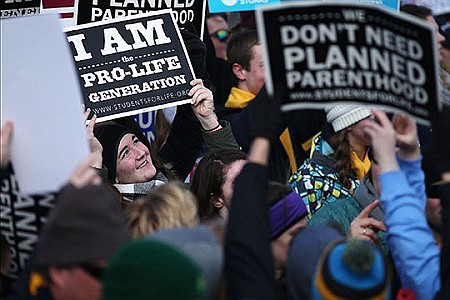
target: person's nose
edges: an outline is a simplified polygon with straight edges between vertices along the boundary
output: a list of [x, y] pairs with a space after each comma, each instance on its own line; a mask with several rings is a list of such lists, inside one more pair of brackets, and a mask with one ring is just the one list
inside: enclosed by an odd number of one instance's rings
[[437, 38], [439, 43], [441, 43], [445, 41], [446, 40], [445, 36], [444, 36], [439, 32], [437, 32]]
[[134, 147], [134, 151], [136, 156], [136, 160], [138, 160], [142, 159], [145, 155], [145, 151], [142, 149], [138, 147]]

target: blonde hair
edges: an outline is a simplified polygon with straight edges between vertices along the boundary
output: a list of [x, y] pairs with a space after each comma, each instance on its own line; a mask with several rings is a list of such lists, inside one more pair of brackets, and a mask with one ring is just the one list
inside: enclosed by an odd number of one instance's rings
[[163, 229], [189, 227], [193, 227], [199, 223], [198, 215], [197, 202], [195, 197], [182, 183], [176, 182], [170, 182], [156, 188], [146, 195], [139, 198], [132, 202], [126, 209], [126, 219], [133, 238], [141, 238], [153, 232]]

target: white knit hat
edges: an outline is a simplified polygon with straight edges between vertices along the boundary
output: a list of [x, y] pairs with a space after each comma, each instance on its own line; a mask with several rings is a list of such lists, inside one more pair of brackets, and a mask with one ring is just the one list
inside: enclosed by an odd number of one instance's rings
[[351, 105], [337, 105], [324, 109], [327, 113], [326, 117], [328, 122], [332, 125], [335, 132], [337, 132], [350, 126], [370, 116], [371, 114], [371, 109], [367, 107], [363, 106]]

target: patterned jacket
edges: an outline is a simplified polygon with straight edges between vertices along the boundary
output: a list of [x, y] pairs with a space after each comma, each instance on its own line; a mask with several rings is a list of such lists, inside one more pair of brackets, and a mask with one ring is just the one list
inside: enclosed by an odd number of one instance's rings
[[310, 219], [312, 215], [325, 204], [341, 199], [346, 199], [351, 198], [353, 192], [359, 184], [359, 180], [355, 178], [350, 178], [352, 186], [350, 190], [342, 186], [339, 179], [338, 173], [333, 167], [335, 160], [330, 156], [334, 151], [331, 147], [322, 137], [320, 133], [313, 139], [311, 150], [310, 158], [306, 159], [297, 171], [293, 174], [289, 180], [289, 185], [300, 195], [308, 209], [308, 216]]

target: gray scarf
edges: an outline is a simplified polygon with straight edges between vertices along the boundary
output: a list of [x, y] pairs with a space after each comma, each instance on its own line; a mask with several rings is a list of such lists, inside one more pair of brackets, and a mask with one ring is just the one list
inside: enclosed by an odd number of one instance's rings
[[121, 194], [124, 200], [129, 201], [134, 201], [138, 197], [146, 194], [156, 187], [164, 184], [168, 182], [168, 180], [162, 172], [158, 171], [151, 181], [141, 183], [121, 184], [114, 184], [114, 188], [115, 186]]
[[[355, 191], [353, 196], [363, 208], [363, 209], [376, 200], [379, 199], [379, 196], [375, 189], [375, 187], [370, 179], [370, 171], [361, 181], [360, 185], [358, 187]], [[380, 221], [384, 222], [384, 213], [380, 206], [378, 206], [371, 212], [370, 216]]]

